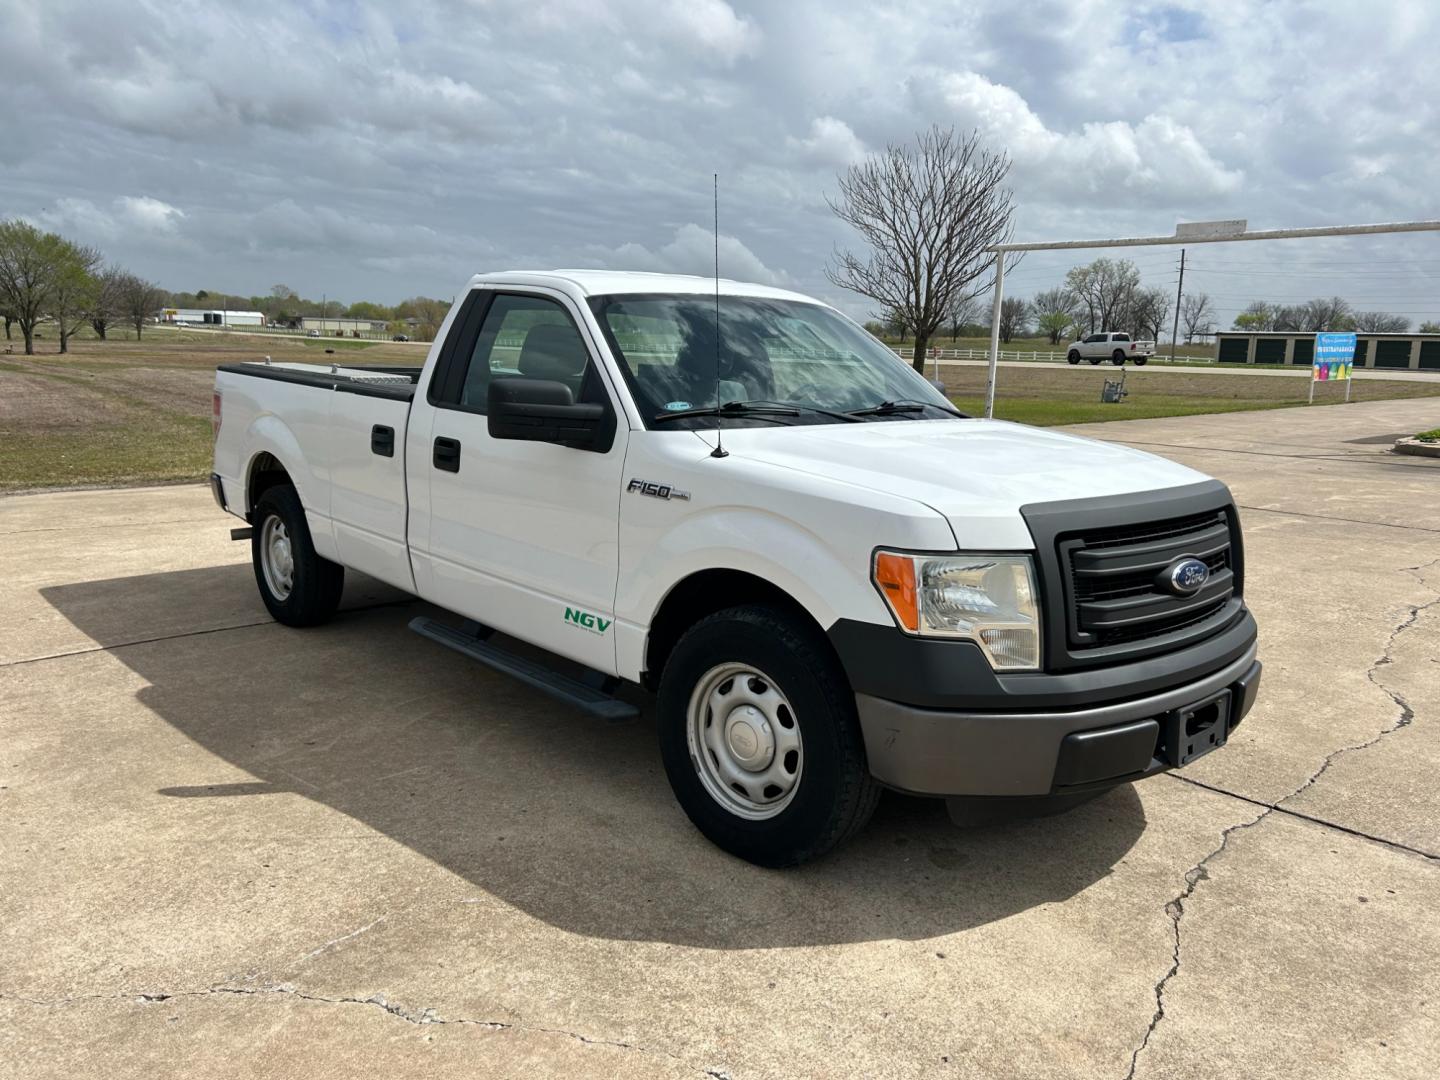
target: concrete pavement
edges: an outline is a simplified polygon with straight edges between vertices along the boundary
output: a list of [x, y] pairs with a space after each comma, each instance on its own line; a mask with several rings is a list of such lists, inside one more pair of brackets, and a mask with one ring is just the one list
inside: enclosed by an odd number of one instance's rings
[[1260, 703], [1227, 748], [1189, 767], [1041, 821], [956, 830], [937, 804], [889, 796], [860, 840], [819, 864], [780, 874], [738, 863], [704, 843], [674, 804], [660, 768], [652, 722], [599, 725], [406, 632], [420, 605], [363, 578], [348, 583], [345, 615], [324, 629], [294, 632], [269, 621], [256, 595], [247, 555], [200, 487], [61, 493], [0, 500], [0, 1074], [22, 1076], [624, 1075], [628, 1076], [1429, 1077], [1440, 1042], [1440, 584], [1440, 462], [1391, 456], [1379, 436], [1436, 426], [1434, 403], [1409, 401], [1086, 426], [1084, 433], [1135, 444], [1206, 470], [1230, 482], [1245, 515], [1249, 598], [1260, 623], [1266, 672]]

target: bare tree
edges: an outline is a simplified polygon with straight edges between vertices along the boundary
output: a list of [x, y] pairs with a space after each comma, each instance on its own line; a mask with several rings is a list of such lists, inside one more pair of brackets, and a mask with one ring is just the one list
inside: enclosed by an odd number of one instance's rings
[[46, 312], [56, 323], [59, 334], [59, 353], [67, 353], [70, 336], [91, 317], [98, 294], [98, 282], [95, 272], [103, 257], [97, 249], [62, 240], [56, 252], [58, 264], [54, 283], [46, 307]]
[[1120, 315], [1128, 311], [1133, 295], [1139, 286], [1139, 270], [1133, 262], [1123, 259], [1099, 258], [1089, 265], [1072, 268], [1066, 275], [1065, 287], [1076, 296], [1084, 312], [1089, 332], [1102, 332], [1117, 329], [1129, 329], [1118, 325]]
[[1306, 313], [1304, 305], [1279, 305], [1274, 308], [1273, 319], [1271, 329], [1278, 331], [1300, 331], [1306, 329]]
[[1136, 331], [1143, 336], [1157, 343], [1169, 323], [1172, 302], [1168, 290], [1156, 287], [1140, 290], [1134, 294], [1131, 306], [1131, 320]]
[[1306, 302], [1301, 308], [1299, 317], [1301, 324], [1298, 329], [1315, 332], [1344, 330], [1350, 326], [1351, 305], [1341, 297], [1335, 296], [1328, 298], [1319, 298]]
[[56, 234], [42, 232], [26, 222], [16, 219], [0, 222], [0, 305], [21, 328], [25, 355], [34, 355], [34, 329], [49, 305], [62, 264], [61, 253], [66, 242]]
[[999, 328], [1000, 339], [1007, 344], [1013, 338], [1027, 329], [1030, 317], [1030, 306], [1020, 298], [1008, 297], [1002, 299], [1001, 304]]
[[1058, 343], [1075, 321], [1078, 304], [1077, 297], [1069, 290], [1062, 286], [1036, 293], [1031, 305], [1039, 329], [1047, 335], [1052, 346]]
[[1213, 329], [1215, 310], [1210, 297], [1205, 292], [1184, 294], [1180, 308], [1180, 316], [1183, 324], [1187, 344], [1192, 342], [1195, 337], [1211, 333]]
[[1428, 320], [1421, 323], [1417, 332], [1424, 334], [1440, 334], [1440, 321]]
[[138, 341], [142, 336], [143, 326], [147, 319], [151, 318], [164, 302], [166, 294], [161, 288], [135, 274], [125, 273], [119, 285], [120, 310], [126, 320], [134, 326]]
[[1356, 312], [1352, 321], [1355, 330], [1368, 333], [1404, 333], [1410, 329], [1411, 322], [1407, 317], [1381, 312]]
[[111, 322], [123, 317], [123, 300], [121, 287], [126, 273], [118, 266], [113, 264], [106, 267], [97, 274], [97, 287], [93, 305], [89, 314], [89, 321], [97, 336], [102, 340], [106, 339]]
[[958, 301], [952, 304], [946, 315], [950, 339], [954, 340], [960, 337], [963, 330], [978, 323], [980, 318], [980, 306], [976, 298], [970, 297]]
[[1011, 239], [1014, 208], [1012, 192], [1002, 185], [1010, 169], [1009, 156], [986, 149], [976, 131], [963, 136], [937, 126], [918, 135], [914, 146], [891, 146], [838, 176], [839, 196], [827, 200], [834, 214], [858, 231], [870, 249], [866, 256], [840, 251], [825, 272], [832, 283], [870, 298], [901, 317], [914, 336], [914, 367], [923, 371], [926, 347], [956, 303], [984, 293], [993, 259], [987, 248]]

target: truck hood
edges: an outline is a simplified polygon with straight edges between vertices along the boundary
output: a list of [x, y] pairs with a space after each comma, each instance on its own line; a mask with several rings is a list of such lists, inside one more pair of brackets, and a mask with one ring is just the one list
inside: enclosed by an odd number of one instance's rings
[[[1028, 504], [1160, 490], [1204, 481], [1209, 477], [1174, 462], [1120, 445], [1002, 421], [966, 420], [919, 420], [728, 430], [724, 432], [726, 451], [781, 468], [914, 499], [948, 518], [960, 548], [1011, 550], [1031, 549], [1034, 543], [1018, 509]], [[712, 443], [714, 432], [696, 432]]]

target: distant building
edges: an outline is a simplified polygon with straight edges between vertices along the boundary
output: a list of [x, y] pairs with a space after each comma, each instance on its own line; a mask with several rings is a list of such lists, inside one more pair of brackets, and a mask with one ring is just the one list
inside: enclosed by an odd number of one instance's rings
[[318, 317], [306, 316], [299, 320], [299, 328], [307, 332], [314, 330], [326, 335], [383, 332], [387, 327], [385, 320], [377, 320], [342, 317]]
[[221, 326], [264, 326], [266, 321], [263, 313], [256, 311], [229, 311], [218, 309], [195, 309], [165, 308], [160, 311], [160, 321], [166, 323], [179, 323]]
[[[1284, 331], [1219, 331], [1216, 343], [1216, 359], [1223, 363], [1282, 364], [1310, 366], [1313, 362], [1316, 334]], [[1358, 332], [1353, 366], [1385, 369], [1440, 370], [1440, 334], [1402, 333], [1370, 333]]]

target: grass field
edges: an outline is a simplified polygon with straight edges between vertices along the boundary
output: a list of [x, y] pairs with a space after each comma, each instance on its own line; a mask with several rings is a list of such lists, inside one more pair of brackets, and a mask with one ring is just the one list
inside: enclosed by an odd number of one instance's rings
[[[199, 480], [208, 475], [211, 457], [210, 409], [214, 367], [222, 363], [262, 359], [326, 362], [328, 349], [346, 364], [420, 364], [425, 346], [334, 339], [264, 338], [204, 331], [147, 331], [143, 341], [78, 339], [67, 356], [56, 355], [54, 342], [40, 341], [41, 355], [24, 357], [18, 341], [9, 343], [14, 351], [0, 354], [0, 491], [72, 486]], [[1187, 371], [1131, 370], [1126, 377], [1130, 396], [1119, 405], [1099, 402], [1101, 383], [1116, 372], [1111, 367], [1034, 366], [1001, 368], [997, 412], [1001, 418], [1047, 425], [1275, 408], [1303, 404], [1309, 387], [1305, 379]], [[1376, 379], [1368, 373], [1353, 385], [1353, 400], [1440, 395], [1440, 382]], [[984, 367], [947, 368], [943, 375], [958, 406], [976, 415], [983, 411]], [[1320, 396], [1339, 402], [1338, 388], [1327, 387]]]

